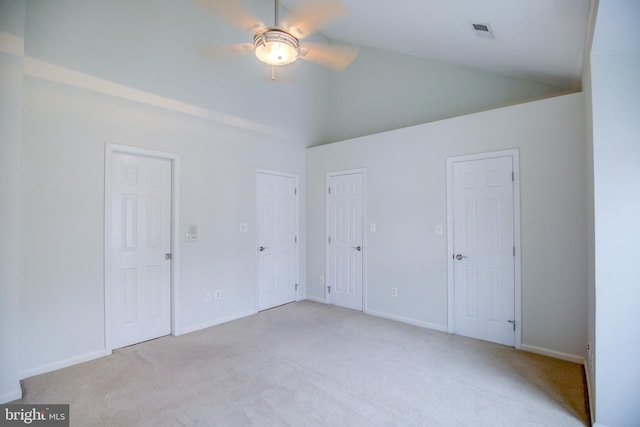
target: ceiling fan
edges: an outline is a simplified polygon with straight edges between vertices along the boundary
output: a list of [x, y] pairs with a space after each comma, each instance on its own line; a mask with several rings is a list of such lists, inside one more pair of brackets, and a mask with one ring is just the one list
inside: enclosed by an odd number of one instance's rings
[[259, 60], [271, 66], [273, 81], [275, 77], [275, 67], [294, 63], [298, 58], [317, 63], [337, 71], [345, 69], [357, 56], [358, 50], [355, 46], [335, 43], [303, 42], [300, 41], [332, 21], [347, 14], [346, 9], [339, 0], [309, 0], [297, 7], [280, 23], [279, 16], [279, 0], [275, 0], [274, 27], [268, 27], [256, 18], [237, 0], [192, 0], [196, 5], [228, 21], [237, 27], [253, 35], [253, 42], [227, 46], [200, 47], [196, 49], [204, 56], [215, 61], [226, 59], [253, 51]]

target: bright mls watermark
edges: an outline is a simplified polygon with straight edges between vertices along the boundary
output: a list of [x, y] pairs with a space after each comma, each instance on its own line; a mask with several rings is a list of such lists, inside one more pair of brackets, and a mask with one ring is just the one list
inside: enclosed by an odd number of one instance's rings
[[69, 404], [63, 404], [39, 405], [19, 404], [8, 404], [4, 405], [0, 405], [0, 427], [9, 426], [44, 426], [69, 427]]

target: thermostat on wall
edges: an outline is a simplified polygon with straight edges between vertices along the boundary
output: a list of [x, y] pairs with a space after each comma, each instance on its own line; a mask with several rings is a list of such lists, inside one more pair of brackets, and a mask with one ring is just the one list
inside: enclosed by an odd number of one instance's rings
[[196, 241], [198, 237], [198, 234], [197, 225], [193, 224], [186, 224], [185, 229], [185, 240], [188, 241]]

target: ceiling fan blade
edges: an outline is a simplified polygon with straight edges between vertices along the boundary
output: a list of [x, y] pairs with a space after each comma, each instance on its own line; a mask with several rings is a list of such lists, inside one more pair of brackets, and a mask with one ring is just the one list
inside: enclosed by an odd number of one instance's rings
[[221, 17], [242, 30], [252, 34], [265, 27], [264, 23], [252, 15], [250, 11], [241, 4], [240, 0], [193, 0], [194, 4], [216, 16]]
[[282, 27], [299, 39], [301, 39], [308, 36], [332, 21], [344, 16], [348, 13], [346, 7], [338, 0], [307, 0], [306, 2], [292, 9], [290, 13], [286, 18], [282, 20]]
[[356, 57], [359, 50], [356, 46], [345, 44], [334, 43], [330, 44], [322, 43], [305, 43], [301, 49], [300, 58], [323, 65], [337, 71], [341, 71], [351, 64]]
[[219, 62], [235, 58], [253, 51], [253, 45], [249, 43], [240, 44], [225, 46], [218, 46], [198, 47], [194, 48], [204, 57], [214, 62]]

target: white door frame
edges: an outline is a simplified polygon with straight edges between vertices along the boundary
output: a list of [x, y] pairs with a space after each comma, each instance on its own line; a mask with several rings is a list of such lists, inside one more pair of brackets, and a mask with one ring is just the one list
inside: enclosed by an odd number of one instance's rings
[[180, 256], [179, 199], [180, 155], [136, 147], [105, 143], [105, 181], [104, 218], [105, 222], [104, 245], [104, 287], [105, 309], [105, 355], [111, 355], [113, 349], [111, 335], [111, 279], [110, 275], [111, 255], [111, 177], [112, 155], [118, 153], [158, 158], [170, 160], [172, 168], [171, 189], [172, 200], [171, 207], [171, 288], [170, 294], [171, 302], [171, 335], [179, 336], [179, 300]]
[[255, 168], [255, 229], [255, 242], [254, 246], [256, 250], [256, 289], [255, 310], [256, 314], [259, 310], [259, 299], [260, 295], [259, 280], [259, 254], [257, 249], [259, 244], [259, 185], [258, 178], [260, 174], [265, 174], [286, 177], [295, 179], [295, 185], [297, 192], [295, 213], [296, 221], [296, 233], [297, 241], [295, 249], [296, 270], [295, 277], [297, 288], [295, 291], [295, 301], [300, 301], [299, 294], [300, 282], [299, 278], [300, 264], [299, 257], [300, 239], [299, 226], [300, 228], [299, 207], [300, 194], [299, 181], [299, 176], [295, 174], [271, 170]]
[[328, 280], [329, 274], [329, 247], [328, 238], [330, 226], [328, 194], [329, 183], [331, 178], [335, 176], [354, 174], [358, 173], [362, 174], [362, 234], [362, 283], [363, 312], [368, 313], [367, 298], [367, 232], [367, 189], [366, 168], [353, 169], [329, 172], [326, 174], [325, 187], [325, 278], [325, 304], [331, 304], [331, 297], [327, 290], [326, 280]]
[[522, 345], [521, 300], [522, 292], [521, 285], [521, 230], [520, 207], [520, 185], [519, 152], [518, 148], [499, 151], [446, 158], [447, 206], [447, 249], [448, 271], [448, 333], [455, 333], [454, 261], [453, 257], [454, 253], [453, 234], [453, 164], [459, 162], [487, 159], [501, 157], [511, 157], [514, 171], [513, 200], [514, 206], [514, 243], [515, 247], [514, 268], [514, 306], [516, 326], [515, 335], [515, 348], [521, 349]]

